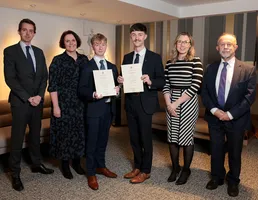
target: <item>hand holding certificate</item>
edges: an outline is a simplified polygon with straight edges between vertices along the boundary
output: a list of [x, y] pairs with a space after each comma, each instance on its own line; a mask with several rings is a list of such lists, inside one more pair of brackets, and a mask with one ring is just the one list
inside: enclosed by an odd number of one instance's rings
[[96, 90], [97, 94], [104, 96], [102, 97], [110, 96], [114, 96], [116, 95], [116, 91], [114, 82], [113, 73], [111, 69], [107, 70], [94, 70], [93, 73]]
[[124, 92], [125, 93], [134, 93], [143, 92], [144, 90], [143, 85], [143, 81], [141, 80], [142, 74], [142, 64], [125, 64], [127, 65], [122, 65], [121, 67], [124, 80], [123, 84]]

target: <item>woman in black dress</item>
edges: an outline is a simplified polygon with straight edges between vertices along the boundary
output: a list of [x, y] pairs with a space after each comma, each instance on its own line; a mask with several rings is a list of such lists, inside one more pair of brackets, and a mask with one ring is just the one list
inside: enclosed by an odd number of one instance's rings
[[59, 43], [60, 47], [65, 49], [65, 52], [54, 57], [49, 69], [49, 85], [48, 90], [50, 94], [52, 102], [52, 111], [50, 131], [50, 144], [51, 146], [50, 151], [51, 155], [58, 159], [62, 160], [61, 166], [64, 177], [71, 180], [73, 177], [69, 166], [69, 162], [72, 158], [72, 166], [78, 174], [84, 174], [84, 170], [81, 168], [80, 159], [84, 154], [85, 146], [84, 123], [83, 115], [84, 111], [84, 106], [77, 95], [77, 90], [80, 68], [89, 62], [87, 57], [76, 52], [76, 49], [81, 46], [81, 41], [78, 35], [72, 31], [68, 30], [63, 33]]

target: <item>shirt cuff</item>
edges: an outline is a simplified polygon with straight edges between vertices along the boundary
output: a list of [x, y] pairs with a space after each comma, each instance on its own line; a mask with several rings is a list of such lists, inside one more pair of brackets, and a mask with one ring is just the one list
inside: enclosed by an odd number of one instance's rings
[[229, 111], [227, 111], [227, 114], [231, 121], [233, 118], [233, 117]]
[[219, 109], [217, 108], [213, 108], [209, 111], [214, 115], [214, 113]]

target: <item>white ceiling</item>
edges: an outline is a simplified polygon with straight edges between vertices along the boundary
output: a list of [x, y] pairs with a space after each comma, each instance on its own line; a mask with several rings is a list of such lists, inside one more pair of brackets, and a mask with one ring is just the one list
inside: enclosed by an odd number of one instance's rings
[[137, 22], [147, 22], [168, 20], [172, 19], [208, 15], [209, 15], [258, 10], [258, 5], [257, 0], [8, 0], [0, 0], [0, 7], [4, 7], [52, 14], [71, 17], [79, 18], [116, 24], [129, 24]]
[[206, 4], [215, 3], [227, 1], [233, 1], [231, 0], [179, 0], [181, 1], [177, 0], [160, 0], [171, 4], [172, 4], [176, 6], [188, 6], [199, 5]]

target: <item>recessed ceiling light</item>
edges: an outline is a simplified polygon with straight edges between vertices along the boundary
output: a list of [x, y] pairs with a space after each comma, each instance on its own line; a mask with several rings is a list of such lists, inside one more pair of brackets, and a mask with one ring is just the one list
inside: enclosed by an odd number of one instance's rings
[[80, 13], [80, 16], [85, 16], [87, 14], [85, 13]]

